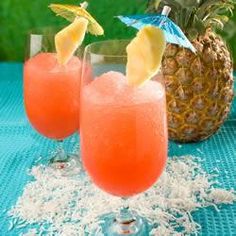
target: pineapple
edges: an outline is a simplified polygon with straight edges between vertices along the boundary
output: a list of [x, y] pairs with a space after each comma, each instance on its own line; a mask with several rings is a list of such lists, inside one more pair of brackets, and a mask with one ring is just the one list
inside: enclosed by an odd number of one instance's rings
[[[126, 70], [126, 74], [129, 85], [134, 86], [140, 86], [155, 75], [156, 75], [160, 68], [161, 67], [163, 55], [165, 51], [166, 45], [165, 37], [163, 31], [156, 27], [150, 26], [146, 26], [141, 29], [137, 34], [137, 35], [126, 48], [127, 54], [128, 56]], [[148, 58], [143, 57], [143, 55], [149, 55]]]
[[196, 55], [187, 49], [184, 49], [176, 45], [167, 45], [163, 61], [163, 70], [166, 86], [167, 97], [168, 117], [169, 135], [170, 139], [182, 142], [191, 142], [206, 139], [217, 131], [226, 118], [229, 112], [233, 97], [233, 73], [231, 56], [222, 38], [214, 31], [219, 27], [223, 28], [228, 19], [227, 12], [231, 13], [235, 3], [233, 0], [149, 0], [148, 12], [155, 12], [162, 9], [165, 4], [172, 8], [172, 12], [169, 17], [181, 28], [197, 50]]

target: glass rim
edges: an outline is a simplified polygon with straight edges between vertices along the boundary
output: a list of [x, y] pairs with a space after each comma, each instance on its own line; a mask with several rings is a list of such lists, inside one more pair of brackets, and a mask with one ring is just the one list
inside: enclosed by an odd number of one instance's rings
[[127, 46], [128, 44], [131, 40], [132, 39], [111, 39], [109, 40], [104, 40], [91, 43], [87, 45], [86, 46], [84, 51], [84, 55], [87, 55], [85, 54], [89, 53], [93, 55], [97, 55], [106, 57], [115, 58], [127, 58], [127, 54], [125, 54], [117, 55], [113, 53], [109, 54], [110, 53], [100, 53], [92, 52], [90, 49], [94, 46], [99, 45], [97, 46], [104, 44], [108, 44], [114, 42], [120, 43], [124, 42], [123, 43], [127, 42]]

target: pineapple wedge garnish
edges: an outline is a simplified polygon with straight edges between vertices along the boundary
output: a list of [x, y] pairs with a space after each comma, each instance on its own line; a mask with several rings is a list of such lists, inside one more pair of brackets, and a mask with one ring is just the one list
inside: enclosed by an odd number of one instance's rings
[[103, 35], [104, 31], [97, 21], [89, 14], [85, 8], [88, 6], [88, 2], [83, 2], [80, 6], [64, 4], [49, 4], [50, 9], [58, 15], [66, 19], [72, 23], [68, 26], [60, 31], [60, 32], [56, 34], [55, 39], [55, 43], [57, 54], [58, 62], [61, 64], [66, 64], [73, 55], [76, 50], [82, 43], [84, 39], [86, 31], [94, 35]]
[[55, 35], [55, 43], [57, 55], [58, 62], [61, 64], [65, 65], [73, 55], [77, 49], [82, 43], [84, 39], [87, 30], [88, 24], [88, 20], [84, 18], [80, 17], [81, 18], [76, 18], [71, 24], [63, 29]]
[[146, 81], [150, 79], [155, 75], [156, 75], [161, 66], [162, 58], [165, 50], [166, 44], [165, 38], [164, 34], [162, 30], [156, 27], [150, 26], [146, 26], [139, 31], [136, 36], [130, 43], [127, 47], [127, 51], [128, 59], [126, 73], [129, 85], [134, 86], [140, 86]]

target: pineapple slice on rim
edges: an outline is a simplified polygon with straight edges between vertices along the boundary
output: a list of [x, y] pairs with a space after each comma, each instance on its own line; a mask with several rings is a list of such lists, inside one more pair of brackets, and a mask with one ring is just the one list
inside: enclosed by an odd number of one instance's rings
[[85, 35], [87, 31], [95, 35], [100, 35], [104, 34], [104, 30], [92, 16], [85, 9], [89, 3], [85, 2], [79, 6], [62, 4], [49, 4], [50, 9], [58, 15], [73, 23], [66, 27], [56, 34], [55, 38], [55, 42], [57, 57], [59, 63], [65, 65], [73, 55], [77, 49], [82, 43], [84, 39]]
[[152, 78], [157, 73], [161, 66], [162, 58], [165, 50], [166, 44], [165, 38], [164, 34], [162, 30], [156, 27], [150, 26], [144, 26], [137, 34], [137, 35], [130, 43], [127, 47], [127, 51], [128, 59], [126, 72], [129, 85], [134, 86], [140, 86], [146, 81]]
[[77, 49], [82, 43], [84, 39], [87, 29], [88, 24], [88, 20], [84, 18], [80, 17], [82, 18], [75, 19], [73, 23], [63, 29], [55, 35], [55, 43], [57, 55], [58, 62], [63, 65], [65, 65], [73, 55]]

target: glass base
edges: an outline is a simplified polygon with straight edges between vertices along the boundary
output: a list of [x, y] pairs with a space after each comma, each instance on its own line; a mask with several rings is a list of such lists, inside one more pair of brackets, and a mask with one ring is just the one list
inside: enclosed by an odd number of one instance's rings
[[102, 224], [100, 224], [100, 229], [95, 232], [94, 232], [93, 236], [148, 236], [151, 231], [151, 227], [145, 219], [134, 214], [132, 219], [121, 219], [117, 218], [115, 214], [112, 213], [102, 217]]
[[60, 160], [57, 156], [53, 157], [49, 164], [50, 167], [56, 170], [60, 171], [61, 175], [64, 176], [73, 176], [78, 175], [81, 170], [82, 170], [82, 166], [78, 155], [72, 154], [66, 156], [67, 158], [63, 160]]

